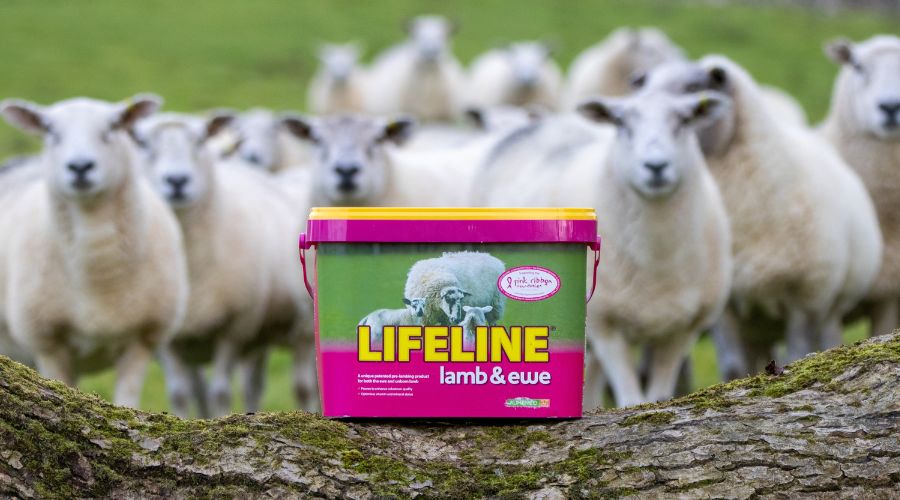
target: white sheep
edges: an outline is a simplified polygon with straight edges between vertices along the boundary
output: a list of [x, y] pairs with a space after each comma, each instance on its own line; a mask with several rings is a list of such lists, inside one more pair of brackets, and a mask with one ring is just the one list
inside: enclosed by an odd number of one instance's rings
[[552, 52], [547, 44], [539, 42], [519, 42], [500, 48], [491, 50], [477, 57], [470, 66], [465, 93], [464, 102], [467, 107], [522, 106], [538, 106], [554, 111], [559, 105], [563, 78], [561, 70], [552, 57]]
[[420, 16], [407, 23], [408, 40], [385, 51], [377, 57], [368, 70], [366, 82], [366, 110], [370, 113], [383, 116], [405, 113], [411, 114], [423, 121], [451, 121], [459, 114], [461, 93], [464, 85], [464, 70], [451, 51], [451, 37], [455, 30], [454, 24], [439, 16]]
[[626, 95], [632, 91], [631, 81], [635, 77], [641, 75], [660, 63], [684, 58], [683, 51], [677, 46], [660, 30], [653, 28], [620, 28], [612, 33], [603, 41], [587, 49], [575, 58], [569, 69], [566, 84], [565, 109], [573, 109], [583, 100], [597, 95], [612, 96]]
[[[38, 182], [42, 179], [43, 172], [39, 164], [40, 156], [19, 156], [6, 160], [0, 168], [0, 214], [7, 212], [9, 204], [15, 202], [18, 198], [17, 194], [22, 190], [27, 189], [28, 184]], [[26, 349], [16, 343], [6, 330], [0, 325], [0, 354], [27, 365], [34, 366], [34, 358]], [[9, 233], [0, 233], [0, 246], [8, 245], [6, 238]]]
[[[598, 292], [588, 305], [589, 338], [594, 359], [587, 359], [586, 389], [597, 393], [584, 395], [588, 407], [599, 404], [603, 385], [599, 370], [601, 364], [620, 406], [672, 397], [678, 371], [700, 332], [713, 323], [724, 306], [730, 283], [730, 237], [724, 207], [698, 145], [694, 129], [715, 118], [727, 105], [726, 97], [674, 97], [661, 92], [643, 93], [628, 98], [587, 101], [580, 111], [594, 121], [614, 124], [617, 128], [590, 126], [582, 120], [555, 118], [512, 132], [489, 152], [476, 177], [482, 182], [503, 186], [488, 197], [488, 204], [496, 206], [592, 206], [599, 212], [598, 229], [604, 240], [603, 260], [598, 277]], [[631, 355], [632, 346], [645, 345], [650, 356], [648, 386], [642, 389]]]
[[[641, 86], [646, 74], [659, 64], [686, 60], [684, 51], [661, 31], [655, 28], [620, 28], [612, 33], [603, 41], [587, 49], [575, 58], [569, 69], [564, 98], [564, 109], [574, 109], [581, 100], [597, 95], [616, 96], [629, 94]], [[784, 91], [774, 86], [762, 86], [765, 105], [784, 119], [798, 125], [805, 125], [807, 121], [805, 112], [796, 100]]]
[[208, 141], [210, 146], [226, 159], [265, 171], [277, 173], [289, 169], [308, 166], [311, 161], [311, 146], [299, 141], [281, 126], [280, 117], [270, 110], [263, 108], [253, 108], [237, 115], [227, 129]]
[[771, 85], [761, 85], [760, 89], [766, 105], [772, 113], [784, 120], [796, 125], [805, 126], [808, 124], [808, 119], [805, 111], [795, 98], [782, 89]]
[[463, 204], [463, 194], [446, 186], [460, 185], [458, 173], [439, 164], [413, 157], [406, 158], [397, 147], [405, 144], [415, 127], [411, 120], [403, 118], [391, 120], [353, 115], [343, 115], [321, 118], [310, 118], [288, 114], [283, 120], [284, 126], [298, 137], [314, 145], [315, 157], [310, 174], [291, 173], [281, 177], [284, 185], [292, 184], [300, 188], [292, 191], [299, 197], [302, 190], [309, 190], [313, 206], [449, 206]]
[[190, 379], [200, 368], [197, 362], [211, 357], [213, 363], [208, 402], [213, 415], [223, 415], [231, 410], [231, 377], [237, 362], [244, 361], [245, 410], [256, 411], [260, 402], [266, 350], [273, 340], [290, 338], [300, 322], [310, 320], [304, 301], [308, 302], [296, 264], [295, 240], [298, 228], [290, 206], [271, 177], [240, 165], [218, 163], [207, 141], [228, 126], [233, 117], [222, 113], [206, 120], [170, 113], [148, 119], [138, 130], [144, 149], [152, 182], [172, 207], [184, 233], [191, 290], [185, 322], [174, 338], [161, 349], [173, 408], [179, 416], [187, 416]]
[[835, 84], [829, 113], [822, 126], [822, 134], [839, 152], [862, 179], [875, 205], [884, 239], [885, 251], [881, 269], [867, 297], [867, 301], [872, 302], [872, 333], [877, 335], [889, 333], [898, 326], [898, 306], [900, 302], [900, 220], [896, 215], [900, 210], [900, 85], [900, 37], [881, 35], [857, 44], [844, 40], [835, 40], [827, 48], [828, 55], [843, 66]]
[[462, 310], [464, 314], [463, 319], [457, 324], [463, 328], [464, 349], [472, 349], [475, 344], [477, 327], [480, 326], [486, 326], [489, 324], [486, 318], [486, 314], [492, 311], [493, 307], [489, 305], [487, 306], [462, 306]]
[[319, 69], [310, 83], [308, 91], [308, 109], [312, 112], [319, 115], [364, 111], [364, 92], [365, 78], [362, 69], [358, 66], [359, 52], [358, 45], [352, 44], [324, 44], [318, 48], [318, 57], [321, 64]]
[[0, 104], [0, 110], [9, 122], [27, 132], [43, 136], [46, 141], [38, 163], [44, 178], [19, 188], [0, 214], [0, 231], [4, 243], [0, 248], [0, 330], [7, 330], [15, 341], [34, 355], [40, 374], [73, 385], [80, 373], [114, 366], [117, 370], [114, 403], [134, 407], [139, 405], [145, 372], [154, 350], [180, 327], [187, 300], [188, 287], [181, 235], [173, 215], [139, 171], [131, 138], [135, 125], [158, 108], [161, 100], [154, 96], [136, 96], [125, 103], [111, 103], [85, 98], [70, 99], [45, 107], [19, 100], [8, 100]]
[[733, 110], [700, 132], [701, 143], [728, 210], [733, 235], [734, 279], [730, 306], [715, 332], [723, 375], [729, 379], [760, 370], [772, 356], [772, 344], [780, 338], [773, 334], [773, 326], [785, 332], [789, 359], [793, 360], [813, 351], [841, 344], [840, 319], [866, 294], [881, 264], [882, 242], [873, 205], [860, 180], [829, 144], [807, 129], [786, 121], [766, 106], [760, 89], [747, 72], [723, 56], [708, 56], [698, 64], [672, 63], [659, 67], [648, 76], [647, 87], [677, 91], [710, 89], [725, 92], [735, 101]]
[[372, 337], [377, 341], [381, 341], [383, 333], [384, 326], [400, 326], [421, 325], [424, 312], [425, 302], [425, 298], [416, 298], [410, 299], [404, 298], [403, 301], [405, 307], [401, 309], [378, 309], [366, 315], [358, 324], [361, 326], [369, 326], [371, 331]]
[[486, 312], [486, 321], [493, 326], [503, 317], [506, 297], [498, 290], [497, 281], [506, 268], [503, 262], [488, 253], [463, 251], [464, 252], [444, 252], [441, 257], [420, 260], [410, 268], [404, 290], [404, 297], [425, 297], [425, 312], [422, 320], [425, 325], [445, 325], [458, 324], [463, 318], [463, 307], [469, 305], [491, 305], [493, 310]]

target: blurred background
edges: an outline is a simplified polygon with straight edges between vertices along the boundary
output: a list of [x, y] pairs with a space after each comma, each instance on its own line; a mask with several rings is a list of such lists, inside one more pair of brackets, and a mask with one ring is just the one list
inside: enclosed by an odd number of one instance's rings
[[[223, 107], [241, 109], [257, 106], [303, 111], [306, 101], [306, 86], [316, 68], [315, 48], [322, 42], [357, 41], [365, 50], [364, 60], [403, 37], [402, 26], [406, 18], [423, 13], [442, 13], [460, 23], [453, 49], [464, 64], [493, 46], [520, 39], [544, 39], [556, 45], [556, 59], [565, 68], [576, 54], [621, 26], [656, 26], [663, 30], [693, 58], [710, 53], [726, 54], [748, 69], [759, 82], [775, 85], [789, 92], [803, 105], [812, 123], [820, 121], [826, 110], [837, 67], [822, 54], [822, 43], [838, 35], [857, 40], [879, 33], [900, 33], [900, 1], [842, 2], [838, 1], [702, 2], [543, 0], [383, 1], [328, 1], [152, 0], [146, 1], [96, 0], [88, 2], [6, 0], [0, 4], [0, 57], [6, 68], [0, 82], [0, 97], [21, 97], [45, 104], [81, 94], [116, 101], [138, 92], [155, 92], [165, 98], [167, 110], [192, 111]], [[263, 409], [294, 409], [288, 353], [278, 352], [271, 359]], [[713, 344], [704, 338], [693, 351], [695, 384], [700, 387], [718, 382]], [[4, 124], [0, 126], [0, 157], [36, 151], [40, 143]], [[149, 410], [168, 410], [162, 371], [153, 364], [144, 390], [142, 407]], [[114, 375], [110, 372], [83, 378], [79, 387], [111, 399]], [[859, 323], [845, 331], [845, 341], [859, 340], [868, 333], [868, 325]]]

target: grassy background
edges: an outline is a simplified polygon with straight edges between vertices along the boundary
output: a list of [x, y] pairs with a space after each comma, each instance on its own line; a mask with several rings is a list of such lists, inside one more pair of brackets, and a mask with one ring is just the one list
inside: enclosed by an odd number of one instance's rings
[[[695, 5], [690, 3], [637, 0], [473, 0], [455, 1], [389, 0], [272, 1], [264, 0], [166, 0], [122, 1], [6, 0], [0, 3], [0, 57], [5, 70], [0, 81], [0, 96], [15, 96], [48, 103], [78, 94], [116, 100], [141, 91], [154, 91], [165, 97], [170, 109], [191, 110], [219, 107], [243, 108], [255, 105], [302, 110], [305, 105], [305, 85], [315, 68], [314, 47], [321, 41], [359, 40], [373, 53], [398, 39], [402, 20], [417, 13], [440, 12], [456, 18], [461, 26], [455, 50], [465, 62], [492, 45], [521, 38], [546, 38], [559, 44], [558, 59], [566, 65], [580, 50], [604, 37], [613, 28], [623, 25], [655, 25], [662, 28], [693, 57], [712, 52], [727, 54], [746, 66], [760, 81], [780, 86], [797, 97], [814, 121], [823, 117], [836, 68], [822, 56], [822, 42], [840, 34], [857, 40], [879, 32], [898, 32], [898, 19], [864, 12], [843, 13], [830, 17], [796, 8]], [[292, 408], [287, 354], [274, 354], [264, 405], [270, 409]], [[0, 157], [35, 150], [38, 142], [0, 124]], [[703, 340], [694, 352], [698, 386], [716, 381], [712, 345]], [[167, 409], [160, 369], [153, 365], [144, 394], [144, 406], [156, 410]], [[110, 396], [113, 376], [108, 373], [84, 379], [81, 387]], [[864, 335], [866, 327], [859, 324], [848, 335], [855, 338]]]

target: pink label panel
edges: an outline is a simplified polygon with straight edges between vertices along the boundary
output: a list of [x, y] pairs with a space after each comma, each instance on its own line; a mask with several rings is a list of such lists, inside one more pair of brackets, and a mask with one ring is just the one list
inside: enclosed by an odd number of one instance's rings
[[331, 417], [432, 417], [559, 418], [580, 417], [582, 413], [583, 349], [551, 350], [548, 363], [444, 363], [424, 362], [421, 353], [415, 353], [409, 362], [359, 362], [354, 348], [323, 345], [319, 355], [320, 380], [323, 402], [323, 415]]

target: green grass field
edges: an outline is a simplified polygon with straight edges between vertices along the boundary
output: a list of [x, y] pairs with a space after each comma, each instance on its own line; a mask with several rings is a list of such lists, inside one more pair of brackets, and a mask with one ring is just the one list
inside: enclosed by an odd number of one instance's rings
[[[6, 0], [0, 4], [0, 32], [4, 33], [0, 54], [6, 70], [0, 80], [0, 95], [48, 103], [79, 94], [118, 100], [137, 92], [152, 91], [166, 97], [169, 109], [184, 110], [261, 105], [281, 109], [304, 109], [306, 83], [315, 68], [314, 48], [320, 41], [362, 41], [370, 54], [399, 39], [402, 20], [417, 13], [438, 12], [455, 17], [461, 25], [455, 51], [465, 62], [492, 45], [523, 38], [545, 38], [559, 45], [558, 58], [565, 65], [582, 49], [600, 39], [618, 25], [659, 25], [692, 56], [722, 52], [746, 66], [760, 81], [782, 87], [800, 100], [813, 120], [819, 120], [825, 112], [836, 68], [822, 55], [822, 42], [841, 34], [858, 40], [879, 32], [898, 32], [898, 19], [859, 11], [828, 17], [794, 8], [692, 5], [687, 2], [548, 0], [474, 0], [437, 2], [432, 0], [330, 1], [146, 0], [138, 3], [119, 0], [55, 1]], [[265, 409], [292, 408], [288, 355], [278, 352], [272, 357]], [[704, 339], [693, 352], [698, 387], [717, 381], [712, 345]], [[39, 143], [4, 125], [0, 126], [0, 157], [32, 151]], [[143, 396], [146, 409], [167, 410], [161, 369], [153, 365]], [[106, 373], [84, 379], [80, 387], [110, 397], [113, 375]], [[848, 332], [848, 338], [860, 338], [867, 328], [861, 324]]]

